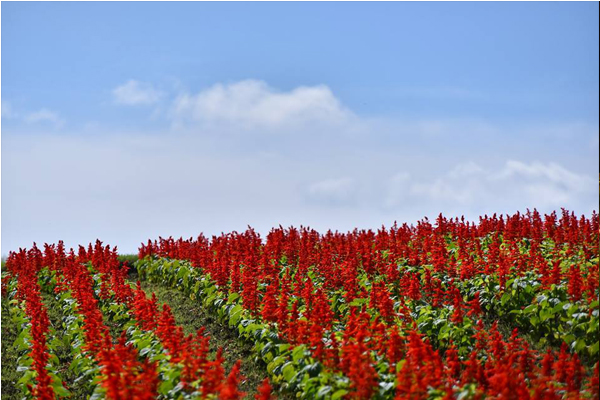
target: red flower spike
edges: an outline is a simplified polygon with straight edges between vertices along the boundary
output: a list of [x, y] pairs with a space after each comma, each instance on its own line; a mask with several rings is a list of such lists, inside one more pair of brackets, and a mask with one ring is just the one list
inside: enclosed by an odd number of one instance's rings
[[270, 400], [272, 399], [271, 392], [272, 389], [268, 378], [265, 378], [260, 385], [257, 390], [258, 393], [255, 395], [255, 399], [258, 400]]
[[219, 400], [236, 400], [240, 399], [244, 397], [245, 393], [238, 390], [239, 382], [241, 381], [242, 377], [239, 371], [240, 370], [241, 362], [239, 359], [234, 365], [230, 373], [227, 378], [226, 382], [223, 383], [219, 391]]

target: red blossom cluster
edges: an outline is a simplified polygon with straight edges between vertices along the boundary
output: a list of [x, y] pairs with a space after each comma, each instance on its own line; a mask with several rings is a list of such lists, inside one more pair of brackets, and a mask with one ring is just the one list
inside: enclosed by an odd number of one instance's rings
[[[341, 371], [350, 378], [353, 398], [369, 398], [377, 387], [378, 373], [375, 369], [375, 355], [385, 355], [391, 370], [405, 359], [398, 375], [398, 398], [422, 398], [432, 386], [452, 397], [459, 388], [470, 383], [476, 383], [481, 396], [509, 398], [507, 390], [523, 398], [559, 395], [576, 387], [583, 390], [575, 372], [570, 379], [555, 375], [555, 365], [551, 365], [553, 385], [540, 378], [542, 358], [517, 337], [506, 340], [495, 330], [484, 329], [481, 318], [485, 311], [479, 292], [463, 293], [464, 283], [479, 277], [493, 276], [499, 286], [498, 299], [511, 279], [533, 272], [538, 274], [541, 289], [549, 289], [551, 285], [564, 285], [572, 301], [594, 302], [598, 295], [598, 267], [592, 260], [598, 255], [599, 214], [579, 218], [565, 210], [542, 216], [535, 210], [507, 216], [484, 216], [476, 223], [439, 216], [433, 223], [425, 219], [414, 225], [403, 224], [377, 230], [356, 230], [347, 233], [331, 232], [321, 234], [309, 228], [274, 228], [263, 241], [255, 231], [235, 232], [208, 239], [202, 235], [195, 239], [160, 238], [141, 245], [138, 257], [155, 256], [187, 260], [213, 278], [219, 289], [241, 294], [243, 306], [277, 328], [281, 338], [293, 345], [305, 344], [310, 348], [313, 356], [329, 368]], [[458, 327], [468, 319], [477, 324], [475, 349], [466, 357], [451, 345], [440, 353], [411, 326], [415, 323], [409, 304], [430, 304], [434, 308], [450, 308], [449, 320]], [[354, 304], [355, 300], [363, 304], [367, 299], [369, 307], [360, 311], [351, 305], [345, 313], [334, 312], [333, 302]], [[500, 349], [510, 348], [514, 354], [508, 355]], [[573, 371], [577, 362], [569, 355]], [[341, 342], [335, 333], [344, 332]]]
[[578, 398], [585, 375], [584, 370], [576, 354], [568, 354], [564, 346], [558, 356], [549, 349], [543, 357], [530, 349], [527, 343], [514, 332], [509, 341], [504, 340], [494, 325], [489, 333], [481, 331], [479, 337], [482, 341], [478, 348], [490, 348], [489, 355], [474, 350], [467, 359], [461, 361], [454, 347], [450, 347], [445, 353], [444, 357], [415, 331], [410, 331], [403, 365], [397, 377], [396, 399], [427, 399], [431, 388], [437, 389], [446, 393], [447, 398], [455, 398], [458, 389], [470, 383], [477, 383], [477, 396], [496, 399], [561, 399], [564, 392], [568, 394], [568, 398]]
[[[84, 347], [101, 367], [102, 378], [101, 384], [106, 390], [107, 398], [115, 400], [139, 400], [156, 398], [159, 381], [156, 362], [140, 361], [138, 351], [130, 345], [125, 345], [124, 332], [117, 344], [113, 342], [99, 305], [101, 301], [115, 301], [128, 307], [134, 316], [139, 327], [144, 330], [155, 332], [173, 364], [181, 365], [182, 370], [180, 379], [187, 391], [193, 382], [202, 381], [199, 388], [204, 396], [216, 394], [221, 398], [230, 400], [242, 398], [245, 394], [237, 389], [241, 379], [239, 362], [227, 376], [223, 367], [224, 360], [220, 351], [214, 360], [209, 360], [209, 339], [202, 328], [194, 335], [184, 336], [182, 326], [176, 325], [174, 317], [167, 305], [159, 312], [156, 297], [147, 298], [139, 283], [134, 291], [126, 281], [127, 270], [118, 261], [116, 250], [97, 241], [93, 247], [90, 243], [87, 249], [81, 246], [77, 255], [72, 250], [67, 253], [62, 242], [57, 245], [45, 245], [43, 253], [34, 246], [31, 250], [11, 253], [7, 261], [7, 266], [12, 275], [18, 278], [18, 296], [26, 301], [27, 313], [32, 317], [32, 356], [37, 374], [37, 385], [31, 390], [35, 397], [41, 399], [54, 399], [51, 379], [46, 368], [49, 357], [47, 352], [46, 339], [49, 323], [46, 311], [41, 301], [37, 276], [43, 265], [56, 272], [56, 292], [70, 290], [77, 303], [77, 310], [83, 317]], [[101, 274], [99, 298], [95, 297], [94, 282], [88, 262]], [[268, 391], [263, 387], [263, 396]]]
[[[427, 399], [433, 389], [451, 399], [473, 383], [476, 398], [517, 399], [577, 398], [583, 390], [598, 399], [598, 363], [592, 376], [576, 354], [564, 347], [559, 351], [551, 350], [539, 355], [517, 332], [504, 336], [482, 316], [489, 310], [490, 291], [464, 290], [473, 280], [492, 277], [500, 298], [516, 277], [536, 275], [538, 289], [547, 290], [558, 284], [568, 300], [587, 305], [598, 299], [598, 265], [599, 215], [579, 218], [566, 211], [541, 216], [536, 210], [509, 216], [484, 216], [476, 223], [439, 216], [433, 223], [426, 219], [414, 225], [403, 224], [377, 230], [356, 230], [346, 233], [327, 231], [324, 235], [308, 228], [273, 229], [264, 240], [253, 230], [187, 240], [167, 238], [141, 245], [139, 257], [154, 256], [188, 260], [212, 278], [220, 291], [239, 294], [243, 307], [272, 327], [289, 345], [306, 345], [314, 358], [331, 370], [342, 373], [350, 379], [350, 398], [369, 399], [375, 394], [383, 370], [395, 375], [396, 399]], [[155, 333], [172, 362], [183, 365], [181, 377], [185, 390], [200, 390], [204, 396], [215, 395], [222, 399], [241, 399], [239, 362], [226, 377], [220, 350], [214, 360], [208, 360], [208, 339], [202, 330], [186, 337], [167, 305], [160, 309], [155, 297], [148, 298], [139, 285], [134, 291], [126, 282], [127, 268], [119, 265], [116, 249], [97, 243], [67, 253], [61, 244], [11, 254], [9, 270], [19, 277], [19, 295], [27, 301], [28, 314], [41, 314], [36, 338], [40, 372], [48, 362], [43, 345], [47, 328], [36, 302], [37, 271], [44, 265], [56, 272], [56, 291], [71, 290], [84, 319], [85, 347], [103, 367], [103, 384], [112, 398], [129, 398], [116, 389], [123, 379], [146, 380], [148, 393], [156, 393], [156, 364], [138, 361], [135, 350], [123, 342], [113, 343], [98, 305], [99, 301], [115, 301], [128, 307], [140, 329]], [[440, 346], [436, 333], [428, 338], [417, 329], [416, 316], [423, 305], [448, 317], [448, 328], [470, 330], [468, 347], [450, 340]], [[94, 283], [87, 262], [101, 274], [99, 297], [94, 296]], [[265, 381], [256, 398], [270, 399], [270, 385]], [[40, 394], [49, 384], [41, 374], [36, 389]]]
[[28, 251], [22, 249], [17, 253], [11, 252], [7, 258], [6, 265], [11, 274], [17, 277], [17, 295], [20, 299], [25, 301], [25, 311], [30, 320], [31, 328], [31, 349], [30, 356], [33, 361], [33, 368], [36, 373], [36, 384], [30, 391], [35, 398], [42, 400], [52, 400], [56, 398], [52, 385], [52, 380], [47, 369], [49, 358], [47, 342], [48, 330], [50, 324], [46, 308], [43, 304], [37, 277], [37, 273], [42, 268], [43, 255], [35, 245]]
[[105, 345], [100, 351], [98, 356], [99, 364], [101, 365], [104, 379], [101, 384], [106, 390], [106, 394], [107, 398], [115, 400], [154, 400], [157, 396], [157, 391], [159, 380], [157, 369], [157, 364], [148, 360], [138, 361], [138, 353], [133, 346], [125, 344], [126, 338], [124, 332], [116, 345], [113, 345], [108, 336], [105, 337]]
[[[99, 300], [95, 297], [93, 278], [85, 263], [92, 259], [99, 263], [98, 267], [105, 275], [118, 278], [111, 278], [119, 297], [124, 299], [131, 296], [129, 286], [124, 284], [122, 272], [115, 272], [116, 249], [103, 248], [99, 240], [94, 248], [90, 245], [87, 252], [81, 247], [78, 256], [71, 249], [67, 254], [61, 241], [56, 245], [45, 245], [43, 254], [35, 245], [27, 253], [24, 249], [17, 253], [11, 253], [6, 263], [11, 275], [18, 277], [20, 295], [26, 299], [30, 298], [37, 304], [28, 305], [28, 311], [35, 315], [32, 327], [32, 333], [34, 337], [33, 356], [38, 385], [33, 389], [34, 397], [41, 399], [54, 399], [54, 394], [46, 367], [48, 360], [45, 341], [48, 325], [47, 313], [41, 303], [37, 279], [39, 271], [44, 267], [56, 272], [56, 292], [70, 290], [77, 303], [77, 310], [83, 317], [84, 347], [101, 367], [102, 384], [107, 390], [107, 398], [114, 400], [135, 399], [140, 400], [154, 398], [157, 389], [158, 381], [155, 363], [137, 362], [138, 354], [136, 350], [121, 343], [114, 344], [99, 306]], [[109, 295], [108, 286], [101, 286], [100, 296], [106, 299]], [[124, 381], [132, 384], [124, 385]]]
[[[139, 258], [149, 255], [190, 260], [194, 266], [201, 268], [213, 278], [220, 288], [241, 293], [245, 308], [257, 313], [261, 294], [258, 290], [260, 282], [270, 282], [277, 273], [280, 263], [294, 267], [296, 273], [291, 288], [306, 281], [309, 266], [321, 277], [326, 290], [343, 288], [346, 301], [350, 302], [361, 292], [357, 279], [360, 272], [370, 277], [385, 276], [388, 283], [398, 283], [403, 289], [401, 294], [417, 301], [424, 293], [421, 287], [423, 277], [413, 273], [408, 276], [399, 274], [397, 264], [407, 261], [409, 265], [432, 265], [434, 272], [459, 280], [468, 280], [479, 274], [498, 275], [502, 288], [511, 274], [520, 275], [532, 269], [539, 272], [544, 285], [557, 284], [568, 278], [572, 299], [578, 299], [584, 295], [591, 301], [596, 297], [593, 287], [597, 287], [598, 273], [594, 269], [583, 271], [581, 265], [597, 254], [599, 236], [598, 232], [599, 220], [595, 212], [590, 219], [583, 216], [578, 218], [564, 210], [561, 219], [554, 213], [543, 216], [535, 211], [507, 216], [481, 217], [478, 224], [467, 222], [462, 219], [446, 219], [440, 215], [433, 225], [426, 219], [414, 226], [406, 224], [376, 231], [355, 230], [348, 233], [328, 232], [322, 235], [307, 228], [272, 229], [264, 243], [256, 232], [250, 229], [242, 233], [232, 232], [209, 240], [202, 235], [195, 239], [164, 239], [140, 245]], [[583, 256], [578, 263], [566, 271], [562, 270], [558, 253], [554, 257], [552, 266], [542, 255], [542, 241], [551, 239], [557, 249], [565, 247], [567, 255], [581, 252]], [[439, 289], [429, 280], [429, 295], [436, 296], [441, 300]], [[451, 237], [457, 245], [456, 251], [451, 257], [446, 243]], [[524, 239], [528, 244], [528, 252], [520, 251]], [[482, 240], [489, 241], [486, 252], [482, 246]], [[450, 304], [456, 299], [447, 299]]]
[[374, 392], [378, 381], [378, 375], [375, 369], [375, 363], [371, 356], [371, 344], [367, 342], [370, 335], [371, 327], [369, 314], [365, 312], [358, 312], [356, 308], [352, 308], [348, 323], [341, 346], [341, 357], [339, 367], [351, 380], [352, 397], [356, 399], [370, 399]]
[[255, 399], [258, 400], [270, 400], [273, 398], [271, 394], [272, 388], [269, 382], [269, 378], [265, 378], [260, 385], [257, 390], [258, 393], [255, 395]]

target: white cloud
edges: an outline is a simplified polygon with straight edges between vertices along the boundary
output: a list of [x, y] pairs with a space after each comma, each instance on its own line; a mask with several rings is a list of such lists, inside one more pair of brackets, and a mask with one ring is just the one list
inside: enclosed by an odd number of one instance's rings
[[155, 88], [150, 84], [141, 82], [134, 80], [129, 80], [129, 81], [120, 86], [112, 90], [114, 100], [116, 104], [127, 105], [149, 105], [157, 103], [163, 95], [163, 93]]
[[[3, 252], [37, 242], [64, 240], [71, 246], [100, 238], [127, 252], [134, 252], [141, 241], [160, 236], [194, 236], [203, 231], [210, 235], [253, 226], [264, 235], [273, 225], [309, 225], [319, 231], [375, 228], [397, 222], [415, 222], [424, 216], [435, 217], [440, 211], [449, 216], [463, 215], [472, 220], [485, 213], [522, 211], [535, 207], [544, 212], [563, 207], [588, 214], [597, 206], [598, 194], [592, 170], [570, 163], [509, 161], [501, 152], [502, 161], [490, 160], [489, 154], [479, 160], [469, 157], [470, 149], [433, 153], [427, 146], [378, 140], [374, 135], [366, 138], [331, 136], [308, 139], [301, 135], [230, 137], [173, 133], [167, 135], [114, 132], [82, 135], [81, 133], [3, 135], [2, 160]], [[69, 184], [56, 185], [56, 177]]]
[[186, 94], [180, 95], [174, 102], [171, 114], [176, 123], [181, 124], [187, 121], [192, 121], [211, 124], [222, 123], [247, 127], [270, 128], [275, 128], [315, 122], [319, 123], [338, 124], [346, 121], [353, 115], [345, 108], [326, 85], [310, 86], [301, 86], [286, 92], [280, 92], [270, 87], [264, 82], [257, 80], [245, 80], [227, 85], [217, 84], [194, 95]]
[[398, 179], [397, 176], [390, 179], [388, 185], [387, 206], [400, 207], [409, 204], [435, 205], [442, 209], [483, 209], [492, 204], [498, 211], [531, 208], [551, 209], [580, 203], [591, 202], [597, 194], [596, 181], [589, 176], [573, 172], [554, 162], [547, 163], [537, 162], [528, 163], [509, 159], [499, 171], [489, 171], [473, 162], [461, 163], [433, 180], [422, 179], [418, 180]]
[[30, 124], [43, 123], [48, 123], [52, 124], [56, 128], [60, 128], [64, 125], [65, 121], [57, 113], [52, 111], [45, 108], [43, 108], [38, 111], [27, 114], [24, 118], [24, 121]]
[[513, 160], [509, 160], [502, 171], [496, 176], [492, 177], [493, 180], [504, 181], [516, 178], [521, 178], [525, 179], [529, 182], [538, 182], [542, 181], [573, 192], [579, 192], [584, 191], [592, 185], [592, 181], [590, 177], [576, 174], [553, 162], [546, 164], [538, 162], [534, 162], [529, 164]]
[[477, 185], [467, 185], [463, 183], [457, 184], [453, 182], [441, 179], [437, 179], [431, 183], [421, 182], [413, 183], [410, 188], [410, 193], [413, 197], [422, 198], [426, 200], [433, 200], [462, 205], [466, 205], [472, 203], [476, 194], [473, 189]]

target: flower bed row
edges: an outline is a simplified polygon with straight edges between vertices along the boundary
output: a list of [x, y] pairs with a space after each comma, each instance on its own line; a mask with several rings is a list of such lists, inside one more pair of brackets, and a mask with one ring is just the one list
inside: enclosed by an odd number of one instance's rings
[[50, 326], [47, 310], [42, 301], [37, 274], [41, 267], [37, 252], [22, 250], [18, 253], [12, 253], [6, 263], [12, 267], [12, 274], [2, 274], [2, 290], [9, 302], [11, 318], [21, 329], [13, 345], [20, 354], [17, 371], [24, 373], [18, 382], [25, 396], [48, 400], [68, 396], [69, 392], [64, 388], [62, 380], [56, 370], [58, 360], [48, 340], [54, 333]]
[[136, 262], [135, 266], [141, 279], [147, 279], [175, 287], [187, 294], [191, 300], [200, 302], [218, 317], [220, 321], [238, 332], [241, 337], [253, 341], [256, 358], [264, 362], [272, 381], [288, 391], [299, 391], [303, 398], [319, 398], [318, 392], [324, 382], [338, 388], [333, 399], [341, 398], [348, 391], [342, 388], [348, 386], [347, 380], [340, 376], [336, 377], [320, 373], [324, 370], [322, 364], [310, 357], [310, 353], [305, 346], [299, 346], [292, 349], [291, 345], [281, 340], [277, 332], [265, 323], [261, 323], [239, 304], [240, 296], [236, 294], [227, 295], [218, 291], [211, 279], [184, 261], [172, 260], [155, 260], [147, 258]]
[[[46, 246], [46, 253], [39, 263], [51, 266], [36, 269], [35, 278], [46, 292], [53, 294], [63, 310], [63, 337], [53, 339], [72, 341], [70, 369], [81, 378], [93, 382], [91, 398], [132, 399], [176, 398], [181, 399], [203, 398], [239, 399], [243, 394], [238, 390], [239, 376], [239, 364], [226, 376], [220, 355], [211, 361], [208, 357], [208, 338], [200, 332], [194, 336], [185, 337], [166, 305], [160, 313], [155, 299], [149, 299], [139, 287], [135, 289], [124, 282], [122, 269], [112, 262], [117, 254], [98, 245], [88, 251], [82, 250], [77, 257], [72, 252], [66, 256], [60, 247]], [[26, 361], [21, 367], [26, 373], [20, 383], [28, 397], [46, 399], [70, 395], [64, 388], [58, 390], [47, 384], [51, 391], [41, 391], [38, 369], [29, 369]], [[19, 278], [19, 271], [25, 270], [16, 257], [12, 254], [7, 265], [13, 275]], [[61, 382], [52, 371], [56, 371], [58, 365], [46, 362], [44, 369], [56, 387]], [[113, 340], [104, 318], [123, 333], [117, 341]], [[8, 277], [4, 280], [6, 292], [12, 296], [17, 281]], [[39, 286], [31, 286], [27, 292], [30, 299], [39, 298]], [[23, 329], [16, 344], [28, 343], [29, 329]], [[262, 399], [269, 399], [269, 387], [266, 381], [261, 389]], [[96, 272], [89, 262], [92, 258], [102, 272]], [[39, 384], [33, 388], [27, 384], [33, 377]], [[19, 317], [19, 307], [12, 307], [10, 311]], [[48, 355], [57, 343], [50, 341]], [[17, 305], [17, 300], [9, 300]], [[45, 315], [40, 311], [36, 315]]]
[[[350, 306], [350, 314], [345, 327], [338, 326], [339, 331], [332, 331], [332, 341], [324, 343], [324, 352], [330, 355], [330, 359], [316, 359], [317, 347], [310, 340], [292, 346], [282, 340], [279, 325], [254, 316], [239, 303], [240, 295], [221, 293], [208, 276], [184, 261], [146, 258], [137, 262], [136, 266], [141, 277], [177, 287], [215, 313], [222, 321], [238, 331], [241, 336], [254, 341], [256, 355], [265, 362], [273, 382], [282, 383], [285, 389], [298, 390], [304, 398], [339, 398], [347, 395], [358, 398], [386, 398], [403, 395], [409, 396], [442, 396], [449, 393], [475, 396], [485, 390], [502, 393], [509, 388], [522, 396], [532, 391], [537, 396], [558, 396], [579, 393], [583, 396], [595, 396], [594, 383], [597, 379], [597, 365], [594, 377], [588, 378], [583, 366], [576, 355], [570, 354], [565, 346], [557, 353], [550, 349], [542, 354], [533, 351], [527, 342], [514, 335], [508, 340], [504, 339], [495, 326], [488, 332], [483, 326], [482, 320], [471, 319], [466, 315], [458, 322], [454, 310], [415, 305], [417, 330], [397, 320], [397, 325], [387, 327], [377, 322], [369, 312], [359, 312], [360, 299]], [[348, 305], [338, 302], [333, 312], [340, 313], [348, 309]], [[330, 363], [334, 361], [341, 363], [351, 361], [346, 373], [343, 366], [337, 367]], [[441, 357], [439, 344], [444, 339], [449, 343]], [[288, 323], [302, 325], [307, 319], [301, 316]], [[336, 340], [342, 344], [337, 349], [331, 346]], [[432, 369], [427, 374], [422, 371], [426, 367]], [[437, 343], [437, 352], [432, 345]], [[419, 383], [425, 387], [414, 387]], [[362, 384], [354, 386], [354, 381]]]
[[214, 237], [210, 241], [201, 236], [196, 240], [161, 239], [140, 247], [139, 275], [179, 288], [200, 301], [243, 335], [256, 342], [255, 348], [275, 382], [283, 382], [283, 388], [298, 389], [303, 397], [403, 398], [504, 396], [510, 393], [519, 398], [597, 397], [598, 365], [598, 216], [577, 219], [565, 212], [559, 221], [554, 214], [542, 219], [535, 212], [522, 216], [483, 218], [478, 226], [440, 217], [434, 226], [425, 221], [416, 228], [404, 226], [387, 230], [320, 235], [308, 229], [273, 230], [264, 243], [253, 230]]

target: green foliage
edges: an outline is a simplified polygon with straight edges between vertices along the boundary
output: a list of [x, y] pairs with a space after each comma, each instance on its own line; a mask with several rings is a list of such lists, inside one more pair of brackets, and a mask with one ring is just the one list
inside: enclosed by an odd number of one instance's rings
[[138, 259], [138, 255], [136, 254], [120, 254], [118, 257], [119, 262], [123, 263], [128, 261], [129, 265], [133, 265]]

